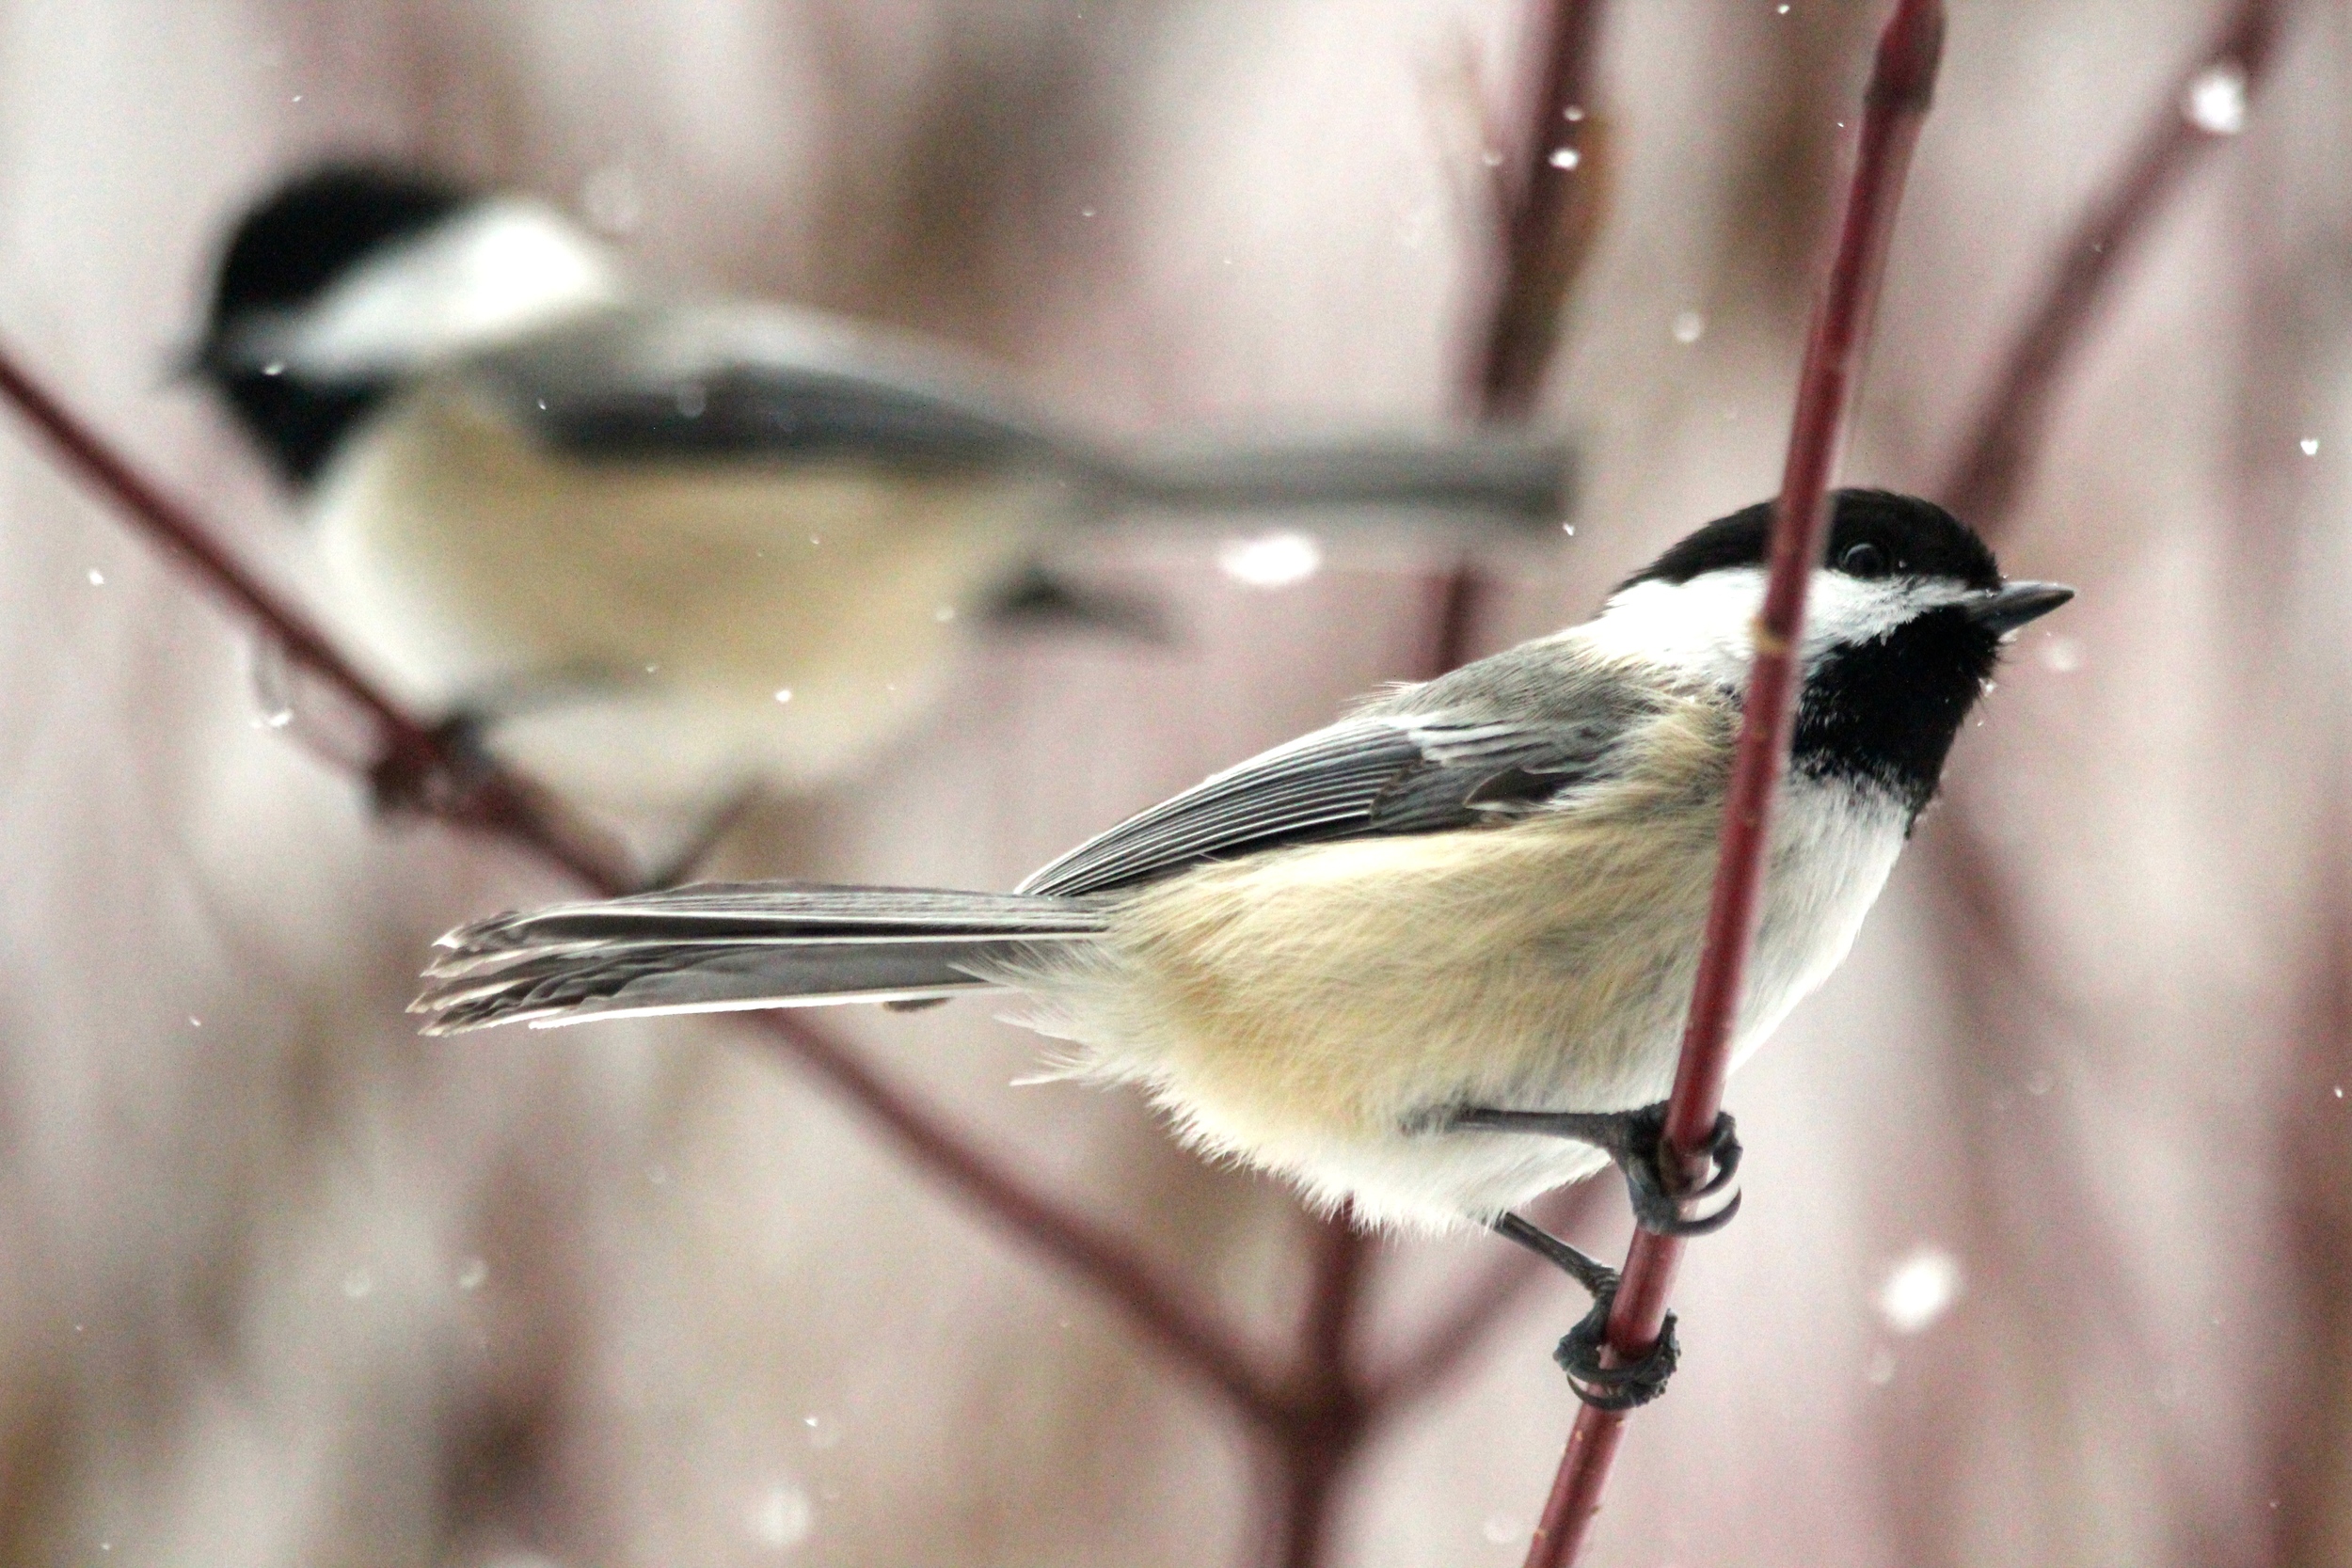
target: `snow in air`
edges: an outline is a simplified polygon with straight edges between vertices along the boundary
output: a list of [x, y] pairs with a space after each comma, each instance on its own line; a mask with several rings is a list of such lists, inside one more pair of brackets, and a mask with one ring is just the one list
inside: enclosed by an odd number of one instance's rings
[[2198, 74], [2188, 87], [2182, 111], [2193, 125], [2210, 134], [2227, 135], [2242, 132], [2247, 119], [2247, 79], [2243, 67], [2232, 60], [2216, 64]]
[[1917, 1334], [1935, 1323], [1949, 1307], [1959, 1292], [1962, 1277], [1959, 1262], [1950, 1254], [1932, 1246], [1923, 1246], [1897, 1264], [1879, 1290], [1876, 1304], [1883, 1318], [1898, 1334]]
[[1581, 155], [1576, 149], [1564, 147], [1554, 150], [1550, 154], [1549, 160], [1551, 166], [1565, 170], [1571, 170], [1577, 167], [1581, 161]]
[[2307, 437], [2300, 440], [2298, 444], [2300, 450], [2305, 456], [2315, 456], [2319, 451], [2320, 443], [2316, 437]]
[[2070, 673], [2079, 669], [2083, 661], [2082, 646], [2076, 639], [2061, 635], [2049, 638], [2043, 644], [2042, 650], [2042, 661], [2046, 668], [2056, 673]]
[[1248, 586], [1267, 589], [1290, 586], [1312, 578], [1322, 565], [1322, 552], [1316, 541], [1302, 532], [1283, 531], [1228, 542], [1218, 552], [1218, 566], [1228, 577]]
[[1670, 330], [1677, 342], [1687, 345], [1697, 342], [1705, 333], [1707, 323], [1706, 316], [1695, 310], [1685, 310], [1676, 314]]
[[790, 1483], [778, 1483], [757, 1497], [747, 1511], [746, 1525], [752, 1539], [764, 1545], [779, 1549], [794, 1545], [806, 1538], [813, 1526], [813, 1505], [804, 1492]]

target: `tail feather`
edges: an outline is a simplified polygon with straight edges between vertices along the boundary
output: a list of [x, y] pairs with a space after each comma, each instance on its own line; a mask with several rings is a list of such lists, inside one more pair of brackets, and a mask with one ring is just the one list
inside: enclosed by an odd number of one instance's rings
[[866, 888], [791, 883], [710, 884], [494, 917], [447, 934], [412, 1010], [428, 1016], [425, 1033], [443, 1036], [513, 1022], [550, 1026], [605, 1017], [920, 999], [987, 988], [972, 966], [1018, 947], [1089, 940], [1104, 927], [1104, 911], [1089, 900], [938, 890]]

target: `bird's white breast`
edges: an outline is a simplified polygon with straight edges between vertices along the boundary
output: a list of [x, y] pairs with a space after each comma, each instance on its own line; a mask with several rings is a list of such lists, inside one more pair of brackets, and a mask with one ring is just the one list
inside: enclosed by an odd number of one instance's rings
[[[1203, 868], [1136, 895], [1101, 948], [1023, 982], [1047, 1003], [1041, 1027], [1082, 1043], [1075, 1071], [1143, 1084], [1190, 1138], [1216, 1152], [1289, 1174], [1326, 1203], [1348, 1197], [1364, 1219], [1439, 1227], [1496, 1213], [1599, 1167], [1589, 1148], [1542, 1137], [1422, 1131], [1435, 1113], [1464, 1106], [1597, 1111], [1630, 1109], [1663, 1098], [1671, 1085], [1712, 880], [1721, 790], [1708, 798], [1592, 819], [1565, 815], [1500, 828], [1313, 846]], [[1903, 812], [1878, 795], [1800, 776], [1784, 790], [1734, 1053], [1741, 1060], [1844, 958], [1903, 841]]]

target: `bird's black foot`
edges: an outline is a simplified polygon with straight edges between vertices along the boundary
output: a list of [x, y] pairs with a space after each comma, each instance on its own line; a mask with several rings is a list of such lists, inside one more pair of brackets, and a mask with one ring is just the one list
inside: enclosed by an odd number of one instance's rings
[[1614, 1291], [1618, 1279], [1617, 1272], [1516, 1213], [1504, 1212], [1490, 1223], [1496, 1233], [1531, 1251], [1561, 1270], [1596, 1298]]
[[1567, 1375], [1579, 1400], [1596, 1409], [1611, 1412], [1629, 1410], [1650, 1402], [1662, 1394], [1677, 1364], [1679, 1352], [1675, 1314], [1666, 1313], [1658, 1339], [1638, 1360], [1625, 1365], [1612, 1365], [1606, 1356], [1608, 1323], [1617, 1288], [1613, 1280], [1604, 1291], [1597, 1293], [1590, 1311], [1558, 1342], [1553, 1358]]
[[1514, 1213], [1505, 1212], [1491, 1223], [1495, 1231], [1555, 1265], [1593, 1295], [1592, 1308], [1560, 1341], [1553, 1357], [1567, 1374], [1579, 1400], [1597, 1409], [1621, 1412], [1648, 1402], [1662, 1393], [1679, 1357], [1674, 1315], [1667, 1315], [1659, 1340], [1639, 1361], [1622, 1366], [1610, 1364], [1605, 1354], [1608, 1319], [1620, 1283], [1617, 1272]]
[[391, 817], [437, 815], [469, 799], [498, 766], [487, 746], [488, 721], [469, 711], [461, 711], [440, 721], [431, 730], [433, 744], [425, 751], [413, 752], [405, 749], [388, 753], [370, 769], [369, 778], [373, 807], [379, 815]]
[[1709, 1175], [1703, 1183], [1683, 1191], [1665, 1167], [1663, 1139], [1666, 1102], [1661, 1101], [1633, 1111], [1607, 1113], [1521, 1111], [1470, 1106], [1450, 1113], [1439, 1125], [1448, 1130], [1475, 1130], [1551, 1135], [1572, 1139], [1602, 1149], [1624, 1175], [1635, 1218], [1644, 1228], [1661, 1235], [1694, 1236], [1718, 1230], [1736, 1214], [1742, 1197], [1735, 1182], [1741, 1153], [1731, 1115], [1721, 1113], [1704, 1150], [1710, 1162]]
[[429, 755], [389, 757], [377, 767], [372, 780], [375, 808], [388, 816], [445, 810], [451, 798], [461, 798], [498, 768], [492, 742], [502, 726], [536, 714], [606, 699], [615, 692], [647, 685], [647, 676], [604, 665], [579, 665], [501, 678], [474, 688], [455, 700], [433, 727], [435, 744]]

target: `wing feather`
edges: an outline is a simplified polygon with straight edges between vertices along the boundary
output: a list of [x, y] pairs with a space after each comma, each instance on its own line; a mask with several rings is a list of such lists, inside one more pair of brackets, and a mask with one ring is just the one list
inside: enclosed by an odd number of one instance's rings
[[1294, 845], [1360, 836], [1387, 836], [1471, 827], [1539, 811], [1577, 785], [1590, 783], [1607, 764], [1609, 745], [1590, 733], [1455, 723], [1405, 716], [1351, 719], [1231, 768], [1082, 845], [1024, 882], [1022, 893], [1073, 897], [1108, 892], [1157, 879], [1201, 862]]
[[1010, 391], [943, 356], [918, 352], [884, 335], [770, 307], [711, 306], [694, 309], [618, 309], [481, 356], [469, 368], [470, 380], [492, 390], [511, 418], [550, 448], [588, 459], [852, 459], [910, 469], [992, 469], [1069, 462], [1041, 425], [1025, 422]]

